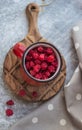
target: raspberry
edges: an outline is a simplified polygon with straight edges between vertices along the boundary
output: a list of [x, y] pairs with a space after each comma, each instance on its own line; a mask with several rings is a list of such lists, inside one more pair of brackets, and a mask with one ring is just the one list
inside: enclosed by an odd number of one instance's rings
[[44, 80], [48, 78], [48, 76], [44, 75], [43, 75], [42, 79], [44, 79]]
[[45, 74], [47, 77], [50, 77], [50, 72], [48, 71], [46, 71]]
[[58, 65], [58, 62], [56, 61], [51, 63], [53, 64], [52, 65], [55, 67], [59, 66]]
[[38, 95], [36, 91], [33, 91], [32, 94], [33, 97], [37, 97]]
[[29, 55], [33, 55], [34, 51], [32, 50], [30, 50], [28, 54]]
[[22, 88], [19, 92], [20, 97], [21, 96], [25, 96], [26, 94], [25, 90], [23, 89]]
[[13, 50], [14, 54], [18, 56], [20, 59], [22, 57], [24, 52], [26, 49], [25, 45], [21, 44], [22, 43], [18, 43], [14, 46]]
[[33, 50], [35, 53], [38, 53], [37, 48], [36, 46]]
[[39, 52], [43, 52], [43, 50], [44, 50], [42, 46], [39, 46], [38, 49]]
[[45, 61], [47, 62], [49, 61], [47, 61], [48, 57], [45, 53]]
[[27, 71], [28, 70], [30, 69], [30, 65], [28, 61], [26, 64]]
[[53, 52], [52, 48], [48, 47], [46, 51], [48, 54], [52, 54]]
[[7, 109], [6, 112], [6, 116], [12, 116], [13, 114], [13, 110], [9, 109]]
[[19, 53], [21, 52], [17, 49], [16, 51], [15, 47], [13, 50], [14, 54], [20, 58], [23, 56], [23, 53]]
[[36, 59], [38, 59], [39, 56], [38, 53], [34, 52], [33, 54], [33, 58]]
[[47, 59], [48, 62], [53, 62], [54, 60], [54, 56], [52, 55], [50, 55]]
[[41, 65], [41, 69], [43, 70], [47, 69], [48, 66], [46, 62], [43, 62]]
[[39, 72], [39, 71], [41, 67], [38, 63], [37, 65], [34, 66], [34, 70], [35, 72]]
[[24, 44], [20, 44], [19, 42], [19, 49], [23, 54], [26, 49], [26, 46]]
[[36, 61], [35, 59], [35, 64], [41, 64], [41, 61], [37, 59]]
[[33, 67], [35, 65], [33, 61], [30, 61], [30, 67]]
[[42, 77], [41, 73], [38, 74], [37, 75], [36, 73], [35, 78], [39, 79], [43, 78]]
[[45, 54], [40, 54], [39, 59], [39, 60], [43, 61], [45, 58]]
[[51, 65], [48, 67], [48, 69], [50, 73], [54, 73], [55, 69], [55, 67]]
[[5, 103], [8, 105], [14, 105], [14, 101], [13, 100], [9, 100]]
[[32, 56], [27, 55], [26, 57], [26, 61], [30, 61], [32, 58]]
[[30, 69], [30, 74], [33, 76], [36, 74], [35, 71], [31, 70]]

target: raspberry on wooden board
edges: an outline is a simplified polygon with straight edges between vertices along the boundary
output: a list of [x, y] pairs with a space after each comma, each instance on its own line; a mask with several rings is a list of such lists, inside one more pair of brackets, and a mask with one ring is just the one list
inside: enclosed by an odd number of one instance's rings
[[38, 95], [39, 94], [35, 91], [33, 91], [32, 93], [33, 99], [35, 96], [35, 99]]
[[22, 96], [22, 97], [26, 95], [26, 93], [24, 89], [21, 89], [18, 94], [20, 95], [18, 96]]

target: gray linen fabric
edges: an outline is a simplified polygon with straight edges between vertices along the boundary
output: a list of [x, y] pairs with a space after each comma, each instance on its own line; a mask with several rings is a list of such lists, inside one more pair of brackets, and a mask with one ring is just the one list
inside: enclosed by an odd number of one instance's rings
[[82, 22], [80, 22], [76, 27], [75, 25], [72, 31], [72, 37], [74, 40], [74, 45], [78, 56], [79, 62], [79, 64], [74, 73], [70, 81], [67, 85], [64, 86], [64, 94], [63, 96], [61, 92], [57, 97], [56, 97], [50, 100], [41, 106], [36, 110], [15, 124], [10, 130], [55, 130], [81, 130], [82, 128]]

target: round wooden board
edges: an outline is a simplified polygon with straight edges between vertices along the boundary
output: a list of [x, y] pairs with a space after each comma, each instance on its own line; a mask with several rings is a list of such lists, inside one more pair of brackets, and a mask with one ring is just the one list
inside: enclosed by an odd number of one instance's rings
[[[12, 50], [12, 47], [7, 54], [6, 58], [5, 58], [3, 70], [5, 82], [7, 83], [8, 87], [12, 89], [14, 93], [16, 93], [19, 97], [19, 92], [22, 88], [23, 89], [26, 91], [26, 95], [21, 97], [22, 98], [27, 100], [28, 101], [32, 102], [45, 101], [56, 95], [59, 91], [64, 83], [66, 76], [66, 66], [65, 61], [62, 55], [62, 67], [60, 72], [57, 77], [53, 81], [49, 83], [45, 86], [35, 87], [30, 85], [25, 81], [24, 80], [21, 75], [20, 70], [21, 62], [19, 60], [14, 54]], [[28, 5], [26, 11], [28, 12], [26, 12], [28, 16], [29, 20], [29, 32], [27, 36], [21, 41], [21, 43], [26, 45], [27, 47], [33, 43], [38, 42], [46, 42], [48, 41], [43, 38], [42, 38], [38, 30], [33, 27], [37, 25], [31, 22], [35, 22], [36, 20], [33, 21], [33, 17], [35, 17], [35, 19], [37, 19], [37, 15], [36, 14], [40, 11], [36, 12], [32, 12], [34, 13], [30, 16], [32, 16], [32, 19], [31, 17], [29, 18], [30, 15], [28, 14], [33, 13], [28, 11], [28, 9], [32, 7], [33, 6], [34, 6], [38, 9], [39, 9], [38, 5], [37, 5], [33, 3]], [[35, 99], [32, 95], [32, 92], [35, 91], [39, 94], [38, 95]]]

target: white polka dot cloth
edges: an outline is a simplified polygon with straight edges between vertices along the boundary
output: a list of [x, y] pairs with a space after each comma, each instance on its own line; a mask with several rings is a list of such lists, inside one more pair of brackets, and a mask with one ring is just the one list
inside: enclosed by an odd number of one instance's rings
[[38, 122], [38, 118], [37, 117], [33, 117], [32, 119], [32, 123], [34, 123], [34, 124]]
[[48, 106], [48, 110], [51, 111], [55, 108], [54, 107], [53, 104], [49, 104]]
[[66, 120], [65, 119], [61, 119], [60, 121], [60, 125], [63, 126], [67, 125], [66, 124]]

